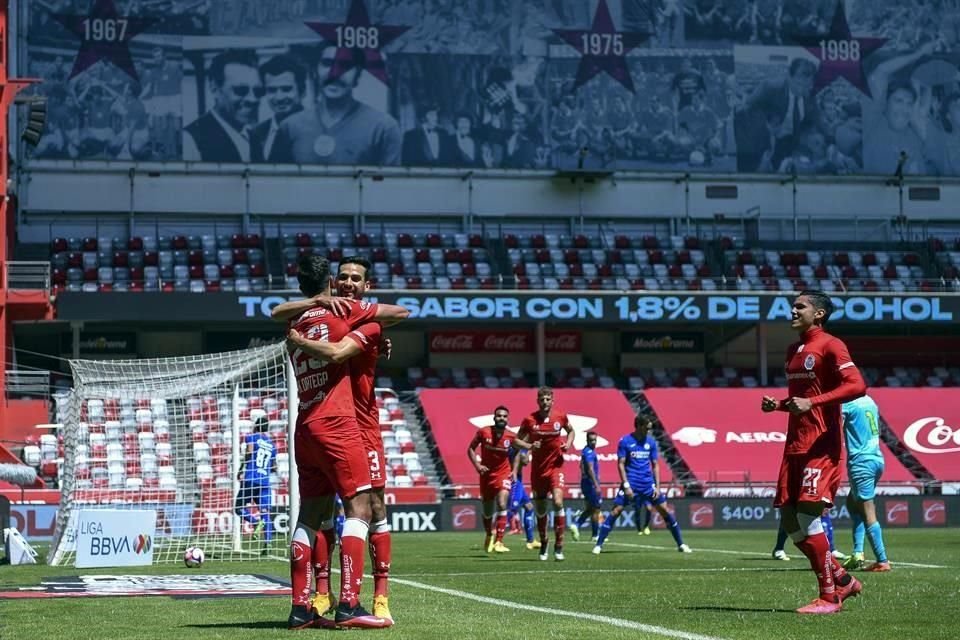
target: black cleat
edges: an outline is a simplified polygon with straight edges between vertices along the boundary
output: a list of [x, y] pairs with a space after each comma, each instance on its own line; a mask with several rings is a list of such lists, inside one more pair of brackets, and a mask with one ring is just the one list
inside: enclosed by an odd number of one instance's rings
[[288, 629], [293, 630], [299, 630], [308, 628], [314, 625], [315, 615], [309, 607], [302, 605], [293, 605], [288, 620]]
[[384, 628], [392, 625], [392, 621], [388, 619], [375, 616], [366, 611], [362, 606], [358, 604], [351, 608], [347, 603], [342, 602], [336, 607], [335, 622], [338, 628], [356, 628], [365, 629]]

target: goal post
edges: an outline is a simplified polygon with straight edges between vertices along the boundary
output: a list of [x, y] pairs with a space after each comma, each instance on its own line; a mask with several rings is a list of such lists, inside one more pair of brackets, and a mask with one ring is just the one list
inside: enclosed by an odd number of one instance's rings
[[[258, 559], [262, 553], [285, 556], [296, 484], [292, 447], [296, 407], [295, 382], [288, 381], [288, 360], [283, 343], [244, 350], [196, 356], [135, 360], [70, 360], [75, 387], [57, 402], [57, 421], [63, 425], [64, 457], [60, 475], [61, 501], [48, 563], [58, 565], [74, 562], [77, 515], [81, 509], [149, 509], [157, 511], [157, 525], [153, 543], [155, 563], [181, 562], [184, 549], [199, 545], [209, 557], [221, 560]], [[243, 518], [235, 514], [234, 503], [240, 487], [238, 476], [244, 462], [243, 440], [260, 417], [265, 417], [276, 452], [276, 472], [271, 474], [269, 493], [272, 527], [257, 527], [261, 506], [251, 501]]]

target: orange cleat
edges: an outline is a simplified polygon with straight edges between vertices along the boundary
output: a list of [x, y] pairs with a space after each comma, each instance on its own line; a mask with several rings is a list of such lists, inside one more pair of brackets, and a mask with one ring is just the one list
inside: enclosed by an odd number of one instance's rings
[[800, 614], [831, 614], [840, 612], [842, 609], [842, 604], [839, 602], [829, 602], [818, 597], [809, 604], [795, 610]]
[[891, 571], [891, 566], [889, 562], [875, 562], [868, 565], [864, 568], [865, 571], [870, 572], [887, 572]]
[[845, 586], [836, 585], [836, 591], [841, 603], [849, 598], [858, 596], [862, 590], [862, 583], [851, 575], [851, 581]]

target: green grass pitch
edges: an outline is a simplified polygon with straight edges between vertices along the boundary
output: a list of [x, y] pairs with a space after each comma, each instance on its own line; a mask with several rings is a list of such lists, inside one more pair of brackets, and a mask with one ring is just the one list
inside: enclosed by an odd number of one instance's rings
[[[388, 630], [362, 632], [400, 640], [459, 639], [621, 638], [828, 639], [960, 639], [960, 530], [887, 530], [885, 536], [895, 570], [886, 574], [856, 574], [865, 584], [863, 596], [848, 601], [841, 614], [830, 616], [798, 616], [792, 610], [815, 596], [815, 581], [806, 562], [795, 550], [789, 563], [769, 558], [775, 532], [686, 532], [694, 554], [677, 554], [667, 533], [660, 531], [642, 538], [631, 531], [615, 531], [601, 555], [592, 556], [590, 542], [567, 543], [565, 562], [542, 562], [513, 535], [505, 540], [512, 552], [491, 557], [480, 550], [480, 534], [395, 534], [390, 602], [397, 625]], [[166, 597], [0, 600], [0, 639], [93, 639], [268, 638], [290, 635], [284, 624], [290, 603], [286, 597], [201, 600], [177, 600]], [[186, 573], [184, 566], [95, 570], [40, 566], [0, 567], [0, 590], [39, 584], [41, 577], [104, 573]], [[284, 560], [226, 564], [212, 559], [197, 571], [205, 573], [250, 573], [289, 577]], [[849, 533], [837, 530], [842, 549], [849, 549]], [[364, 583], [364, 602], [370, 605], [372, 578]], [[311, 635], [337, 632], [308, 629], [297, 633]]]

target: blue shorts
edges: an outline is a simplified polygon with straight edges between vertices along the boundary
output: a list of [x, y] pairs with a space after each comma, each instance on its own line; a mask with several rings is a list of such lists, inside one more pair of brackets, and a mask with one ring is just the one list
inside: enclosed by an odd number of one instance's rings
[[854, 497], [860, 500], [871, 500], [875, 497], [876, 485], [884, 470], [884, 462], [875, 458], [869, 458], [861, 461], [857, 460], [848, 463], [848, 473], [851, 491]]
[[512, 485], [509, 498], [509, 508], [513, 511], [517, 511], [524, 505], [530, 502], [531, 500], [525, 489], [524, 483], [518, 481]]
[[[655, 487], [652, 485], [647, 488], [646, 492], [635, 488], [633, 501], [635, 509], [640, 509], [647, 503], [657, 506], [665, 503], [666, 499], [665, 495], [661, 493], [657, 494], [654, 493]], [[627, 506], [628, 500], [622, 488], [618, 490], [614, 500], [614, 504], [621, 507]]]
[[269, 512], [271, 508], [271, 488], [269, 484], [253, 483], [242, 482], [238, 493], [235, 500], [235, 511], [238, 515], [251, 503], [255, 504], [259, 510]]
[[581, 490], [582, 496], [588, 506], [592, 508], [597, 508], [601, 506], [602, 502], [601, 496], [596, 492], [593, 483], [581, 483]]

